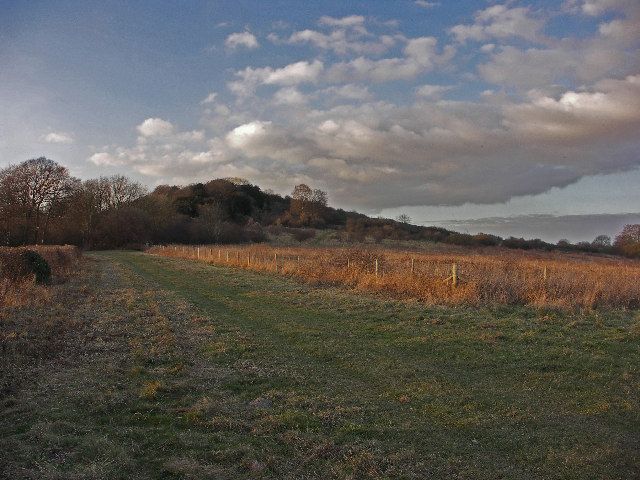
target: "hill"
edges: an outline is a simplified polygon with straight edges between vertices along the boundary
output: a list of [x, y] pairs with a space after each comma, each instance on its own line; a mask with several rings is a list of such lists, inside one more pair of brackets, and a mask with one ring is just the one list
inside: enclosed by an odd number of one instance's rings
[[412, 225], [408, 217], [401, 215], [398, 219], [372, 218], [360, 213], [331, 207], [326, 192], [301, 184], [296, 186], [290, 195], [280, 195], [238, 178], [217, 179], [185, 186], [158, 185], [150, 194], [144, 186], [120, 175], [82, 181], [70, 175], [67, 168], [49, 159], [42, 157], [0, 170], [0, 244], [8, 246], [31, 244], [71, 244], [91, 249], [124, 248], [138, 248], [150, 244], [176, 243], [193, 244], [263, 242], [285, 233], [300, 242], [310, 239], [323, 230], [334, 232], [333, 238], [341, 242], [386, 241], [436, 242], [462, 246], [499, 246], [515, 249], [533, 249], [619, 253], [634, 256], [640, 254], [640, 226], [631, 226], [620, 242], [612, 247], [610, 238], [601, 236], [593, 241], [574, 245], [564, 240], [554, 245], [538, 239], [508, 238], [482, 233], [471, 235], [432, 226]]

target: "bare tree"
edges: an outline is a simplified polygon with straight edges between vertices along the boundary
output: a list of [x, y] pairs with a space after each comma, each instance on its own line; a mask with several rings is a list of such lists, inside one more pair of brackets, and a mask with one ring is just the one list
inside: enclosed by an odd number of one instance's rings
[[410, 224], [412, 220], [410, 216], [408, 214], [404, 214], [405, 213], [398, 215], [398, 217], [396, 219], [398, 222], [406, 224]]
[[45, 157], [30, 159], [15, 166], [11, 166], [0, 172], [0, 182], [4, 202], [10, 202], [8, 208], [22, 220], [21, 224], [22, 236], [21, 243], [40, 243], [45, 241], [49, 222], [51, 214], [61, 201], [72, 195], [79, 185], [79, 180], [70, 175], [68, 169]]
[[107, 209], [114, 208], [119, 208], [136, 200], [147, 194], [147, 191], [145, 187], [139, 183], [135, 182], [124, 176], [120, 175], [116, 175], [109, 177], [103, 177], [99, 180], [104, 183], [107, 193]]

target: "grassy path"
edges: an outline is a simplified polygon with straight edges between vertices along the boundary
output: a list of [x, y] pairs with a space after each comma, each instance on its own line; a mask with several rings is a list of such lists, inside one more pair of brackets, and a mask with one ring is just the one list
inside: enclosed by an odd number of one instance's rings
[[358, 295], [332, 288], [316, 288], [276, 276], [127, 252], [94, 253], [95, 264], [66, 289], [82, 291], [84, 300], [62, 304], [57, 314], [70, 317], [74, 328], [67, 348], [57, 361], [25, 370], [32, 379], [0, 403], [0, 472], [15, 478], [494, 478], [632, 478], [640, 473], [640, 318], [633, 312], [574, 314], [507, 308], [492, 310], [436, 308]]

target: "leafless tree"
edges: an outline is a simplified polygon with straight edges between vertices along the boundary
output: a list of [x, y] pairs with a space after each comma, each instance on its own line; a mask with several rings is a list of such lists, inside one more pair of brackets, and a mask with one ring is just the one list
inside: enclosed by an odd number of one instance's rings
[[79, 180], [70, 175], [68, 169], [45, 157], [31, 159], [0, 171], [0, 188], [2, 195], [1, 201], [3, 210], [9, 210], [13, 213], [12, 222], [20, 222], [21, 238], [21, 243], [40, 243], [45, 241], [51, 214], [61, 202], [72, 195], [79, 185]]
[[405, 213], [398, 215], [398, 217], [396, 219], [398, 222], [406, 224], [410, 224], [412, 220], [410, 216], [408, 214], [404, 214]]

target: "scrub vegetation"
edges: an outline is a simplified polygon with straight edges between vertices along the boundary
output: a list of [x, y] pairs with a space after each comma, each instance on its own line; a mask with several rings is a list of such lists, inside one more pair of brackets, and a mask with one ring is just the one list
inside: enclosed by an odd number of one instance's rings
[[397, 298], [413, 298], [429, 304], [478, 306], [499, 304], [570, 308], [636, 308], [640, 306], [640, 265], [638, 261], [617, 257], [537, 251], [533, 252], [511, 251], [503, 248], [463, 249], [406, 250], [368, 246], [323, 248], [313, 247], [277, 247], [264, 245], [236, 246], [205, 245], [200, 247], [178, 246], [158, 246], [147, 251], [157, 255], [186, 258], [262, 271], [270, 271], [303, 279], [315, 283], [327, 282], [361, 291], [386, 292]]

